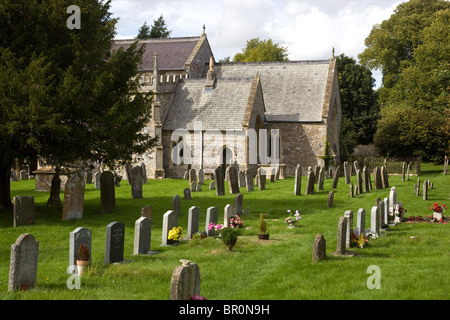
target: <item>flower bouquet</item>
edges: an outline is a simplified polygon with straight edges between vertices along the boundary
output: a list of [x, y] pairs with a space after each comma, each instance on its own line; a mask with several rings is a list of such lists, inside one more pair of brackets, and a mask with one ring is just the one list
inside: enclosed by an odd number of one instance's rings
[[234, 228], [242, 228], [242, 221], [239, 216], [239, 215], [236, 214], [236, 215], [230, 217], [229, 222], [229, 227]]
[[[285, 222], [288, 226], [289, 227], [294, 227], [295, 225], [301, 217], [298, 210], [295, 211], [297, 212], [293, 215], [289, 215], [285, 220]], [[286, 212], [290, 214], [291, 212], [290, 210], [286, 210], [288, 211]]]
[[182, 227], [174, 227], [169, 231], [168, 236], [168, 240], [177, 241], [179, 241], [182, 233], [183, 229]]
[[444, 217], [443, 213], [447, 208], [448, 207], [444, 204], [440, 205], [438, 203], [434, 203], [432, 207], [428, 208], [433, 211], [433, 215], [432, 217], [434, 221], [441, 221], [441, 223], [444, 219]]
[[210, 231], [214, 231], [214, 236], [216, 237], [220, 237], [220, 232], [223, 228], [223, 225], [219, 224], [215, 224], [212, 222], [211, 222], [208, 227], [209, 232]]
[[359, 229], [357, 227], [355, 230], [351, 230], [351, 232], [350, 245], [353, 247], [357, 247], [362, 248], [366, 247], [369, 241], [369, 238], [365, 236], [363, 232], [361, 233]]

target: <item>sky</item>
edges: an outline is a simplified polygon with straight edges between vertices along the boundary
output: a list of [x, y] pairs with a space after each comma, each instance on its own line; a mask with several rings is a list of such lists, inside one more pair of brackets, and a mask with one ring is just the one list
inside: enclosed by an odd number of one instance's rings
[[[262, 40], [270, 38], [281, 46], [287, 47], [289, 60], [316, 60], [329, 59], [332, 55], [332, 49], [335, 48], [335, 55], [344, 54], [358, 61], [358, 56], [365, 48], [364, 41], [374, 26], [389, 18], [399, 4], [407, 0], [362, 0], [356, 1], [334, 0], [172, 0], [112, 0], [110, 10], [114, 18], [119, 18], [116, 28], [116, 39], [130, 39], [136, 36], [140, 27], [146, 22], [150, 26], [162, 14], [168, 28], [172, 32], [170, 37], [201, 36], [205, 24], [206, 33], [216, 61], [228, 57], [232, 57], [246, 46], [247, 41], [254, 38]], [[381, 71], [373, 70], [377, 88], [381, 83]]]

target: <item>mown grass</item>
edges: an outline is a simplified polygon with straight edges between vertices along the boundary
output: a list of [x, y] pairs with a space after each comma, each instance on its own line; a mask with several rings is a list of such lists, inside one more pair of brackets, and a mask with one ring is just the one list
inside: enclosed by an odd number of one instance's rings
[[[349, 188], [341, 177], [335, 190], [334, 208], [326, 208], [327, 197], [331, 187], [331, 179], [325, 179], [324, 190], [308, 196], [303, 195], [307, 177], [303, 177], [301, 196], [293, 196], [294, 177], [266, 184], [266, 190], [249, 192], [241, 188], [244, 198], [244, 208], [249, 207], [249, 214], [241, 216], [245, 224], [231, 253], [219, 239], [208, 238], [193, 242], [185, 241], [176, 246], [161, 247], [162, 215], [172, 208], [172, 198], [176, 193], [181, 196], [181, 214], [178, 224], [186, 229], [189, 206], [200, 206], [200, 229], [205, 228], [206, 209], [211, 206], [219, 207], [221, 221], [225, 204], [234, 204], [234, 195], [216, 196], [214, 191], [208, 190], [206, 181], [203, 191], [192, 193], [192, 200], [183, 200], [183, 189], [187, 187], [188, 181], [174, 179], [150, 180], [144, 186], [144, 199], [131, 199], [131, 188], [125, 180], [116, 190], [116, 211], [106, 214], [100, 214], [100, 192], [91, 185], [86, 185], [83, 220], [61, 221], [62, 208], [46, 207], [49, 192], [34, 192], [34, 180], [11, 182], [12, 196], [31, 195], [35, 196], [36, 216], [34, 225], [14, 228], [12, 212], [0, 208], [0, 299], [78, 299], [101, 300], [120, 299], [143, 300], [169, 300], [171, 274], [181, 259], [188, 259], [199, 265], [201, 274], [201, 295], [213, 300], [309, 300], [360, 299], [364, 300], [449, 299], [447, 270], [450, 263], [450, 224], [400, 224], [376, 240], [371, 240], [365, 249], [352, 249], [358, 252], [358, 257], [336, 257], [331, 254], [336, 248], [337, 222], [346, 210], [353, 210], [356, 224], [356, 213], [359, 208], [367, 209], [366, 228], [370, 228], [370, 211], [377, 197], [388, 197], [390, 190], [376, 190], [349, 198]], [[422, 164], [421, 181], [428, 179], [434, 183], [434, 189], [429, 191], [429, 200], [425, 201], [415, 195], [413, 186], [418, 177], [410, 177], [409, 181], [401, 181], [401, 176], [390, 176], [390, 186], [397, 186], [398, 198], [407, 210], [406, 215], [426, 215], [432, 212], [428, 208], [435, 202], [448, 204], [450, 177], [442, 175], [442, 166]], [[21, 233], [31, 233], [39, 242], [39, 262], [36, 288], [23, 292], [8, 292], [10, 247]], [[69, 233], [80, 226], [92, 229], [92, 267], [81, 277], [81, 290], [69, 290], [65, 284], [69, 276], [66, 272], [69, 262]], [[134, 223], [140, 217], [141, 206], [153, 206], [152, 231], [152, 250], [160, 253], [151, 256], [133, 255]], [[113, 221], [122, 221], [125, 225], [125, 241], [124, 258], [130, 263], [104, 265], [106, 225]], [[312, 244], [317, 233], [322, 233], [326, 240], [328, 259], [312, 264]], [[367, 289], [367, 267], [377, 265], [381, 272], [381, 289]], [[268, 241], [257, 240], [257, 221], [261, 211], [267, 220], [270, 236]], [[287, 209], [299, 210], [302, 218], [297, 229], [288, 229], [284, 223]], [[351, 180], [356, 185], [356, 176]]]

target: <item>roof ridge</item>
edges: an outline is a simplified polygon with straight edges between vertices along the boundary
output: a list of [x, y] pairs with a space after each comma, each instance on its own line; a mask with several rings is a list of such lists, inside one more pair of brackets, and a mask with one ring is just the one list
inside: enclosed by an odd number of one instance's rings
[[201, 36], [193, 36], [191, 37], [185, 37], [165, 38], [153, 38], [135, 39], [137, 38], [129, 39], [113, 39], [114, 44], [115, 43], [129, 43], [127, 42], [133, 43], [137, 41], [141, 43], [148, 43], [167, 42], [188, 41], [196, 41], [200, 40]]

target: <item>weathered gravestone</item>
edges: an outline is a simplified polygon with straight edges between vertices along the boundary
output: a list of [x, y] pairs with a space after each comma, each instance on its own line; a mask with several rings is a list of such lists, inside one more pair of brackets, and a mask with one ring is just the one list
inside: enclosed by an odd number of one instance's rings
[[184, 200], [189, 200], [193, 199], [191, 197], [191, 190], [189, 188], [185, 188], [184, 191]]
[[307, 178], [307, 183], [306, 187], [305, 194], [306, 195], [312, 194], [314, 191], [314, 180], [315, 180], [314, 176], [314, 172], [313, 172], [311, 167], [308, 167]]
[[189, 172], [189, 182], [190, 186], [194, 183], [195, 183], [195, 187], [197, 182], [196, 170], [194, 169], [190, 169]]
[[242, 187], [246, 187], [246, 183], [245, 172], [244, 170], [240, 170], [238, 173], [238, 180], [240, 189]]
[[354, 252], [346, 250], [347, 227], [348, 220], [345, 216], [341, 216], [338, 223], [337, 242], [336, 248], [336, 252], [331, 253], [336, 256], [354, 256], [355, 254]]
[[15, 243], [11, 247], [10, 262], [8, 291], [21, 290], [26, 290], [36, 285], [39, 247], [39, 243], [30, 233], [26, 233], [19, 236]]
[[83, 176], [80, 170], [75, 173], [70, 175], [65, 185], [62, 219], [63, 221], [75, 219], [82, 219], [83, 215], [84, 198], [85, 184]]
[[198, 295], [200, 295], [200, 274], [199, 267], [195, 264], [191, 264], [189, 260], [180, 260], [182, 263], [182, 265], [177, 267], [172, 274], [170, 290], [170, 300], [191, 300], [191, 297]]
[[27, 170], [21, 170], [20, 173], [20, 180], [28, 180], [29, 178]]
[[216, 195], [218, 196], [225, 195], [224, 189], [225, 191], [224, 184], [224, 178], [222, 168], [223, 167], [219, 166], [215, 169], [215, 179]]
[[199, 231], [199, 207], [193, 206], [189, 209], [188, 215], [188, 219], [187, 238], [191, 239], [193, 235]]
[[356, 227], [358, 230], [360, 235], [363, 234], [365, 227], [365, 218], [366, 214], [365, 209], [361, 208], [357, 211], [357, 222]]
[[104, 262], [106, 263], [111, 263], [122, 262], [123, 260], [124, 245], [125, 227], [124, 223], [120, 222], [112, 222], [106, 226], [106, 232], [105, 258]]
[[334, 195], [333, 191], [330, 191], [328, 195], [327, 204], [327, 206], [328, 208], [333, 207], [334, 199]]
[[238, 177], [236, 169], [232, 166], [229, 166], [226, 170], [226, 174], [228, 179], [229, 190], [230, 194], [234, 194], [239, 193], [239, 184]]
[[350, 166], [349, 166], [348, 162], [344, 162], [343, 168], [344, 166], [344, 171], [345, 183], [348, 184], [351, 182], [350, 170]]
[[323, 190], [324, 190], [324, 168], [322, 167], [320, 167], [320, 169], [318, 173], [318, 180], [317, 189], [318, 191]]
[[258, 168], [257, 172], [257, 176], [258, 186], [259, 191], [265, 190], [266, 178], [265, 172], [263, 168]]
[[381, 168], [381, 172], [382, 184], [384, 189], [389, 188], [388, 174], [387, 171], [386, 166], [382, 166]]
[[321, 234], [317, 234], [314, 241], [313, 246], [312, 260], [313, 262], [317, 262], [326, 258], [326, 242], [324, 236]]
[[376, 190], [380, 190], [383, 189], [383, 185], [382, 181], [381, 174], [379, 167], [375, 167], [374, 171], [373, 169], [374, 181], [374, 186]]
[[361, 194], [363, 191], [363, 182], [361, 174], [361, 171], [358, 169], [356, 172], [357, 182], [356, 191], [357, 189], [357, 194]]
[[[77, 227], [74, 231], [70, 232], [69, 239], [69, 266], [76, 266], [76, 261], [79, 260], [78, 251], [82, 243], [89, 249], [89, 262], [91, 261], [92, 253], [92, 230], [82, 227]], [[72, 271], [76, 273], [78, 268], [71, 268]]]
[[215, 181], [211, 181], [209, 185], [209, 190], [215, 190]]
[[428, 198], [428, 182], [426, 179], [423, 183], [423, 200], [427, 200]]
[[202, 184], [203, 186], [204, 182], [204, 171], [203, 169], [199, 169], [198, 174], [198, 182]]
[[17, 196], [13, 198], [14, 206], [13, 204], [14, 227], [32, 225], [34, 224], [35, 216], [35, 205], [33, 196]]
[[111, 212], [115, 210], [115, 189], [114, 176], [111, 171], [104, 171], [100, 177], [100, 185], [101, 207], [101, 213], [107, 213]]
[[300, 165], [297, 165], [295, 172], [295, 178], [294, 191], [294, 195], [298, 196], [299, 195], [301, 194], [301, 185], [302, 173], [302, 169]]
[[370, 190], [370, 181], [369, 183], [370, 174], [368, 169], [365, 165], [363, 168], [363, 174], [362, 174], [364, 182], [363, 183], [363, 188], [365, 193], [368, 193]]
[[350, 182], [349, 186], [350, 192], [349, 190], [350, 198], [352, 198], [354, 197], [354, 187], [352, 182]]
[[141, 208], [141, 217], [146, 217], [150, 219], [151, 221], [152, 217], [152, 207], [150, 206], [145, 206]]
[[333, 180], [332, 185], [332, 189], [333, 189], [337, 188], [340, 172], [340, 166], [337, 166], [335, 171]]
[[145, 163], [143, 163], [140, 165], [142, 172], [142, 182], [143, 184], [147, 184], [148, 180], [147, 182], [147, 173]]
[[185, 171], [183, 178], [185, 180], [189, 180], [189, 171]]
[[174, 213], [175, 213], [179, 216], [181, 212], [180, 205], [180, 196], [178, 195], [174, 195], [173, 198], [173, 209]]
[[143, 197], [143, 183], [142, 168], [139, 166], [133, 166], [131, 170], [131, 188], [132, 198], [134, 199], [138, 199]]
[[209, 227], [210, 223], [213, 223], [214, 225], [218, 223], [218, 218], [219, 212], [217, 207], [209, 207], [207, 210], [206, 220], [205, 227], [205, 231], [207, 234], [207, 236], [214, 236], [214, 230], [209, 230]]
[[151, 231], [152, 223], [150, 219], [146, 217], [141, 217], [135, 221], [135, 226], [134, 243], [134, 247], [133, 254], [149, 254], [151, 246]]
[[61, 180], [58, 173], [56, 173], [52, 179], [50, 191], [50, 196], [47, 202], [47, 205], [55, 206], [59, 206], [61, 205], [60, 192], [61, 184]]
[[394, 214], [394, 210], [395, 206], [397, 203], [397, 195], [396, 188], [395, 186], [391, 188], [389, 195], [389, 211], [393, 214]]
[[86, 184], [92, 184], [93, 182], [93, 174], [91, 169], [87, 169], [86, 172], [85, 176], [85, 180]]
[[96, 171], [93, 176], [94, 188], [98, 190], [99, 189], [101, 189], [101, 184], [100, 180], [102, 172], [100, 171]]
[[168, 239], [169, 233], [169, 231], [173, 229], [174, 227], [178, 227], [178, 214], [172, 210], [168, 210], [163, 216], [162, 235], [162, 241], [161, 245], [163, 246], [167, 245], [171, 245], [175, 243], [174, 239], [173, 241]]
[[404, 162], [402, 162], [402, 181], [405, 181], [406, 171], [406, 163]]
[[245, 185], [246, 189], [249, 193], [250, 192], [254, 191], [254, 184], [252, 175], [249, 169], [247, 169], [244, 171]]
[[235, 207], [235, 214], [239, 215], [243, 213], [243, 194], [239, 194], [235, 196], [234, 209]]

